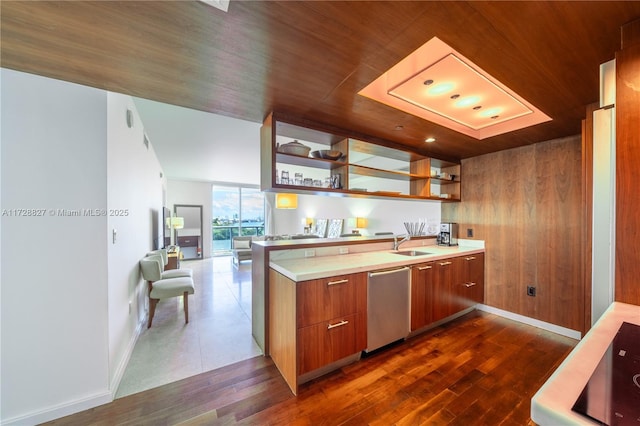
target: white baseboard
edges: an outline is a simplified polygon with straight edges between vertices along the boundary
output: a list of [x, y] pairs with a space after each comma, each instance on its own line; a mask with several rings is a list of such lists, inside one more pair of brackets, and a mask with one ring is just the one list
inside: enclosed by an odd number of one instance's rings
[[89, 409], [112, 402], [111, 392], [104, 392], [104, 393], [88, 397], [81, 400], [76, 400], [70, 403], [60, 405], [51, 407], [25, 415], [1, 421], [3, 426], [26, 426], [35, 425], [57, 419]]
[[477, 304], [476, 309], [503, 317], [542, 329], [561, 335], [578, 340], [582, 337], [581, 332], [563, 327], [557, 325], [532, 318], [500, 309], [482, 304]]
[[139, 321], [132, 337], [127, 347], [125, 356], [122, 359], [112, 379], [111, 378], [110, 390], [112, 398], [110, 399], [114, 400], [121, 381], [123, 377], [124, 373], [132, 355], [135, 346], [144, 326], [147, 322], [146, 318], [147, 317], [143, 316], [142, 321]]
[[143, 316], [142, 321], [139, 322], [133, 335], [127, 347], [126, 354], [121, 361], [111, 382], [110, 389], [106, 392], [78, 400], [56, 406], [51, 407], [32, 413], [10, 419], [5, 419], [1, 422], [3, 426], [24, 426], [35, 425], [50, 421], [86, 410], [112, 402], [115, 398], [116, 393], [136, 343], [146, 323], [146, 316]]

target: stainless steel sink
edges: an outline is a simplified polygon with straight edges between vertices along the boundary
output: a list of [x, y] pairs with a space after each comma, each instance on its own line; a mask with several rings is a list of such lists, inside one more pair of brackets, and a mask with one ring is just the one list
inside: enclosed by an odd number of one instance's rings
[[434, 253], [420, 251], [412, 250], [404, 250], [406, 251], [402, 251], [392, 252], [395, 254], [407, 256], [420, 256], [433, 254]]

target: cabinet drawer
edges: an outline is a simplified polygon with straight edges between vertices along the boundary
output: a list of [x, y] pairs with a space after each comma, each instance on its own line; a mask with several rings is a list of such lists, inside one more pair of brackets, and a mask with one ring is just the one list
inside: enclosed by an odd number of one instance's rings
[[298, 341], [298, 374], [300, 375], [314, 370], [366, 349], [366, 316], [364, 312], [337, 318], [299, 329], [297, 333]]
[[185, 236], [181, 237], [178, 237], [177, 240], [178, 246], [185, 247], [197, 247], [198, 245], [198, 241], [199, 237], [197, 236]]
[[366, 311], [366, 274], [352, 274], [308, 281], [297, 283], [297, 326], [300, 328], [343, 316]]

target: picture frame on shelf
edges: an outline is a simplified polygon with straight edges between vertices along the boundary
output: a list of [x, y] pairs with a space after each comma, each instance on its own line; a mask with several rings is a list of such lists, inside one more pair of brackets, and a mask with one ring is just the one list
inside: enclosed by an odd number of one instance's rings
[[317, 219], [316, 222], [315, 231], [315, 235], [322, 238], [326, 237], [327, 233], [328, 220], [326, 219]]
[[330, 238], [335, 238], [339, 237], [342, 233], [343, 223], [343, 219], [332, 219], [329, 221], [327, 237]]

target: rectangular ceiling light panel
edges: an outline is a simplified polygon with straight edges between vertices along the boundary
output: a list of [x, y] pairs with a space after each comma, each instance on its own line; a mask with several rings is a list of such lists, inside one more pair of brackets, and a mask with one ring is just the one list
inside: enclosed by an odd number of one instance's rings
[[550, 120], [550, 118], [460, 54], [438, 39], [434, 38], [404, 59], [358, 93], [359, 94], [475, 138], [481, 139], [519, 129]]

